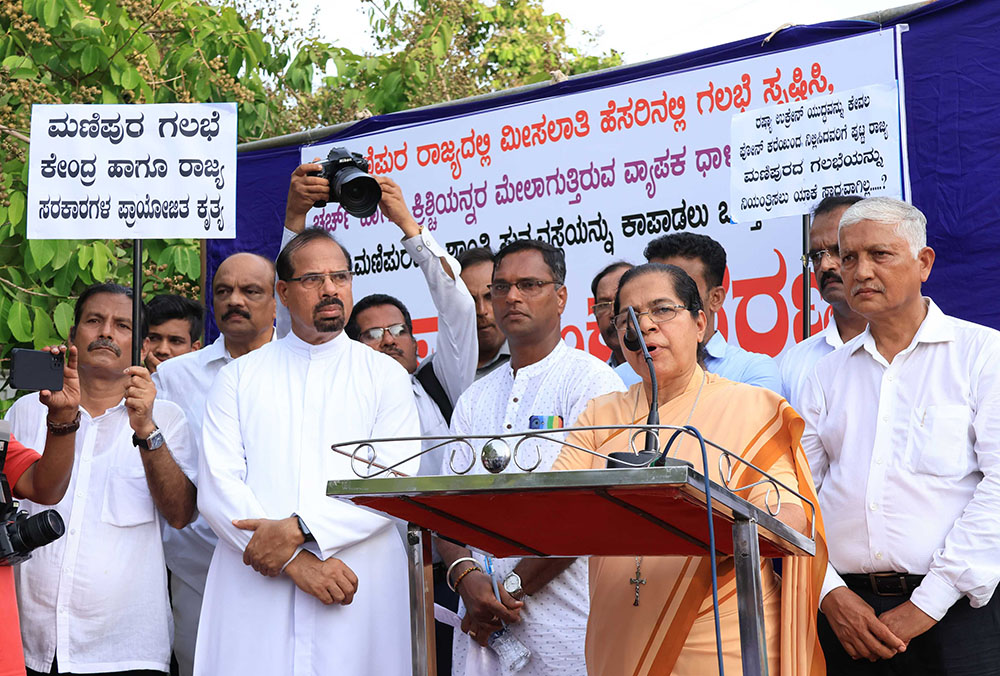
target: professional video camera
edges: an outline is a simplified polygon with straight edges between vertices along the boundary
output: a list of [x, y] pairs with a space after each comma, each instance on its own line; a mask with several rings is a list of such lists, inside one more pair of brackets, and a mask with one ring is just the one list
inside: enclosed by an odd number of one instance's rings
[[30, 558], [32, 551], [38, 547], [46, 545], [62, 536], [65, 529], [63, 521], [59, 513], [51, 509], [29, 517], [26, 511], [17, 511], [18, 503], [13, 500], [11, 489], [3, 469], [6, 461], [7, 448], [10, 438], [10, 422], [0, 420], [0, 565], [14, 565]]
[[[357, 153], [352, 153], [343, 147], [334, 147], [330, 151], [326, 160], [318, 163], [323, 167], [321, 171], [312, 174], [329, 180], [329, 202], [341, 203], [348, 213], [358, 218], [364, 218], [374, 214], [382, 195], [381, 188], [376, 180], [369, 173], [369, 164], [363, 156]], [[313, 206], [322, 208], [328, 201], [316, 201]]]

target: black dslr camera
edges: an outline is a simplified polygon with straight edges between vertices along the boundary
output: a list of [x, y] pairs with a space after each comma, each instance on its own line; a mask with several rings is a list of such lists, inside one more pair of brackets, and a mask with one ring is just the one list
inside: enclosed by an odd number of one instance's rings
[[65, 529], [63, 521], [59, 513], [51, 509], [29, 517], [26, 511], [17, 511], [18, 504], [14, 500], [6, 476], [3, 472], [10, 435], [10, 424], [6, 421], [0, 421], [0, 565], [12, 566], [28, 559], [34, 549], [48, 544], [62, 536]]
[[369, 164], [363, 156], [357, 153], [352, 153], [343, 147], [334, 147], [330, 151], [326, 160], [319, 163], [322, 167], [322, 171], [311, 174], [327, 179], [329, 183], [329, 199], [325, 201], [316, 201], [314, 207], [323, 207], [329, 202], [341, 203], [348, 213], [358, 218], [364, 218], [372, 215], [376, 210], [382, 194], [379, 184], [369, 173]]

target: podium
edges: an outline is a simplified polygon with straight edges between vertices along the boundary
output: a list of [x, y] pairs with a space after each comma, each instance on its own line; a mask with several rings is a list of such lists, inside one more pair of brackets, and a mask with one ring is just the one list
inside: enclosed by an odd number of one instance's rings
[[[649, 468], [339, 480], [328, 482], [327, 494], [408, 522], [407, 544], [410, 572], [414, 676], [432, 676], [436, 673], [433, 624], [433, 587], [430, 552], [430, 532], [498, 557], [551, 556], [703, 556], [710, 550], [704, 476], [685, 464]], [[790, 528], [766, 511], [753, 505], [721, 485], [710, 484], [716, 552], [721, 556], [734, 556], [743, 669], [745, 675], [768, 674], [762, 604], [760, 557], [814, 556], [815, 541]]]

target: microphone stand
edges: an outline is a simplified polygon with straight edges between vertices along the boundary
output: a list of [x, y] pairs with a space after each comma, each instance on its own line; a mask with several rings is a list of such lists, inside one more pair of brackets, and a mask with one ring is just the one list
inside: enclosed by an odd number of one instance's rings
[[[646, 424], [652, 426], [659, 425], [658, 400], [658, 385], [654, 365], [646, 343], [642, 335], [637, 316], [633, 307], [629, 305], [626, 309], [629, 323], [636, 333], [633, 338], [626, 329], [623, 338], [623, 346], [633, 352], [641, 349], [648, 369], [651, 387], [651, 402]], [[608, 455], [615, 460], [609, 462], [608, 466], [621, 468], [649, 466], [653, 462], [658, 460], [658, 432], [648, 428], [645, 433], [644, 449], [641, 453], [615, 452]], [[641, 460], [637, 464], [634, 460]]]

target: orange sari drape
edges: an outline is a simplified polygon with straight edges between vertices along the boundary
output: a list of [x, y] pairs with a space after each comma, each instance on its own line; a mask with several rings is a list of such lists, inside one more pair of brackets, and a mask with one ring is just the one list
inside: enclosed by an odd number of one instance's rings
[[[709, 557], [645, 557], [641, 559], [642, 576], [648, 581], [641, 589], [641, 604], [633, 607], [634, 587], [628, 584], [637, 564], [633, 557], [591, 557], [590, 564], [591, 609], [586, 645], [588, 672], [591, 676], [640, 676], [679, 673], [714, 673], [716, 660]], [[698, 368], [684, 393], [659, 408], [662, 424], [695, 425], [703, 435], [777, 478], [818, 506], [815, 489], [800, 442], [804, 424], [801, 418], [781, 397], [768, 390], [729, 381], [707, 373]], [[816, 614], [827, 558], [822, 522], [816, 513], [816, 557], [785, 557], [780, 583], [774, 575], [770, 560], [763, 563], [762, 572], [769, 660], [781, 676], [820, 676], [825, 674], [825, 664], [816, 633]], [[625, 393], [613, 393], [593, 400], [577, 422], [577, 426], [644, 423], [648, 410], [641, 382]], [[718, 560], [719, 596], [727, 674], [741, 673], [734, 570], [731, 557]], [[603, 454], [629, 449], [629, 433], [599, 430], [571, 433], [566, 441]], [[604, 469], [604, 460], [566, 445], [552, 469]], [[701, 448], [693, 438], [681, 436], [669, 453], [691, 462], [702, 472]], [[760, 479], [759, 473], [734, 463], [730, 487], [742, 488]], [[775, 504], [766, 484], [738, 493], [762, 508], [767, 500]], [[722, 485], [718, 460], [720, 451], [708, 447], [709, 477]], [[801, 504], [789, 493], [783, 492], [782, 505]], [[670, 431], [661, 434], [661, 443], [669, 437]]]

